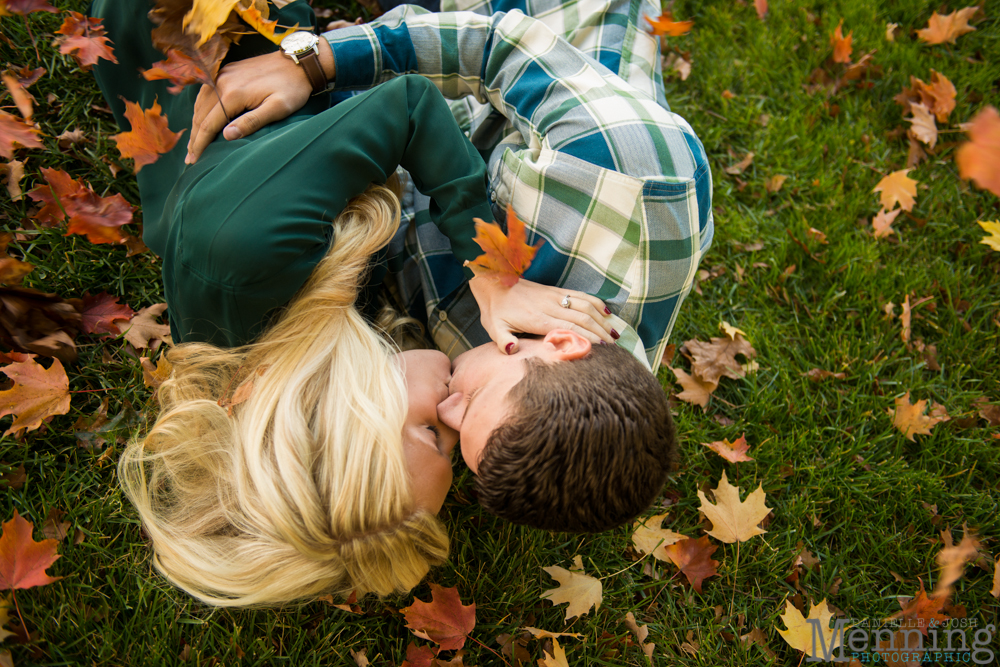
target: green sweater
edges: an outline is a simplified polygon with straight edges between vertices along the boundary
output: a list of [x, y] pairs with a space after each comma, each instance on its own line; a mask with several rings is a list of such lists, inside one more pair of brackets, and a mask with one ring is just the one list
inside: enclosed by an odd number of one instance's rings
[[[326, 252], [332, 240], [331, 220], [372, 182], [382, 183], [400, 166], [408, 170], [417, 188], [432, 199], [431, 218], [448, 239], [459, 262], [477, 256], [472, 218], [493, 219], [487, 196], [486, 164], [459, 129], [439, 91], [423, 77], [399, 78], [328, 108], [328, 95], [317, 95], [298, 113], [237, 142], [218, 138], [192, 167], [185, 164], [187, 132], [172, 151], [142, 169], [137, 177], [143, 207], [145, 244], [163, 259], [163, 277], [172, 333], [176, 342], [203, 341], [227, 347], [247, 343], [260, 334], [271, 316], [291, 299]], [[147, 109], [158, 100], [173, 132], [189, 127], [198, 86], [190, 86], [175, 97], [166, 91], [167, 81], [147, 82], [138, 72], [164, 57], [151, 46], [147, 6], [140, 0], [95, 0], [90, 15], [103, 17], [119, 63], [100, 62], [96, 69], [97, 80], [122, 129], [128, 130], [122, 97]], [[304, 2], [293, 2], [280, 10], [281, 25], [313, 25], [313, 13]], [[228, 60], [245, 58], [275, 49], [268, 41], [253, 35], [232, 49]], [[383, 262], [376, 262], [368, 283], [380, 283], [385, 271]]]

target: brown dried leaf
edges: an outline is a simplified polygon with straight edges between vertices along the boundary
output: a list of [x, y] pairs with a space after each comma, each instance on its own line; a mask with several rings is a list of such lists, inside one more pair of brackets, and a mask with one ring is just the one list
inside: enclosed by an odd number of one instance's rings
[[137, 349], [148, 348], [155, 351], [163, 341], [172, 346], [169, 325], [160, 324], [155, 321], [167, 308], [167, 303], [160, 303], [148, 307], [141, 310], [129, 321], [115, 323], [119, 334], [124, 334], [126, 340]]

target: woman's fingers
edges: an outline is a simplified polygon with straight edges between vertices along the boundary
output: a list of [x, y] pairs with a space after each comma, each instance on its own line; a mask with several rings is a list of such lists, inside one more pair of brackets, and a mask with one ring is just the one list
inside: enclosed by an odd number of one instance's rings
[[614, 343], [615, 336], [611, 334], [612, 328], [610, 324], [605, 324], [603, 314], [599, 315], [594, 307], [581, 299], [577, 304], [573, 303], [572, 295], [570, 308], [560, 308], [560, 312], [552, 314], [556, 318], [563, 321], [564, 325], [558, 328], [566, 328], [582, 335], [593, 343], [603, 342]]

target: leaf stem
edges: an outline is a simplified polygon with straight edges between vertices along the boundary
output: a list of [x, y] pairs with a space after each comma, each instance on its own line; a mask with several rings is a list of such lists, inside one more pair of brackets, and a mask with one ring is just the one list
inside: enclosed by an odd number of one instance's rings
[[[472, 640], [478, 644], [483, 648], [489, 651], [495, 655], [509, 665], [510, 663], [501, 655], [481, 641], [474, 637], [468, 635], [468, 638]], [[512, 653], [513, 655], [513, 648]]]
[[37, 60], [40, 61], [42, 60], [38, 50], [36, 41], [34, 36], [32, 32], [26, 15], [22, 14], [22, 18], [24, 22], [25, 27], [31, 39], [36, 55]]
[[16, 596], [16, 590], [13, 588], [11, 588], [11, 594], [19, 620], [21, 621], [22, 627], [24, 631], [26, 641], [30, 641], [30, 634], [28, 631], [22, 615], [20, 611]]

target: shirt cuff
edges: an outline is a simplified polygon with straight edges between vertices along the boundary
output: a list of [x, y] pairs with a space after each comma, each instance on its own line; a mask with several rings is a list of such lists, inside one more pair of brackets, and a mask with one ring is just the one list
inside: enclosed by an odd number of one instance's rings
[[375, 84], [377, 74], [380, 69], [377, 65], [381, 51], [378, 40], [373, 29], [367, 25], [360, 25], [343, 28], [327, 32], [322, 35], [329, 43], [333, 52], [336, 71], [334, 79], [331, 84], [335, 90], [368, 88]]

